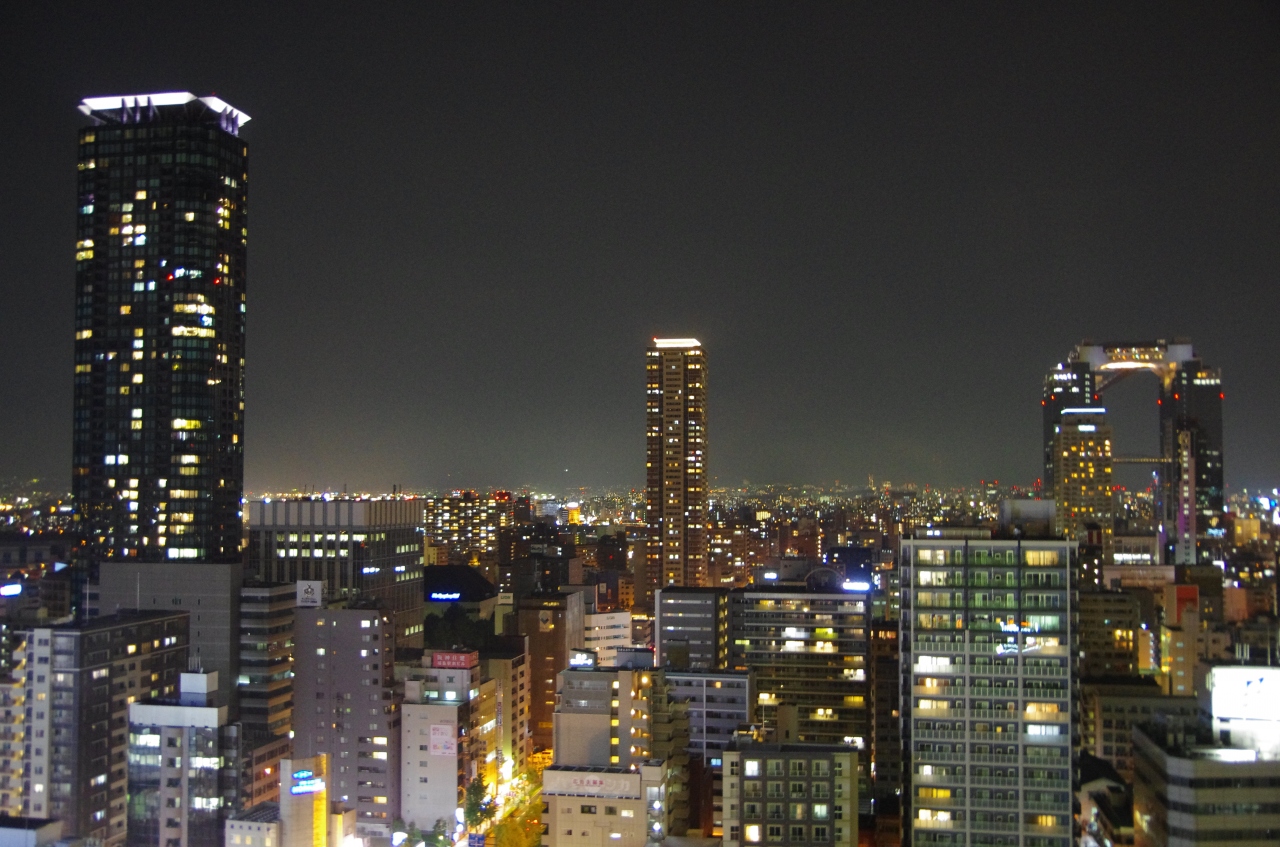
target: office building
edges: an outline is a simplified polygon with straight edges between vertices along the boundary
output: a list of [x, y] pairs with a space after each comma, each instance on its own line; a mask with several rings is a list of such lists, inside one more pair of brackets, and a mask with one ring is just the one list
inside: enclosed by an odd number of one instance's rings
[[249, 733], [287, 736], [292, 728], [293, 700], [293, 657], [294, 619], [297, 602], [297, 585], [288, 583], [278, 584], [251, 582], [240, 588], [240, 674], [237, 685], [240, 707], [240, 721]]
[[688, 587], [660, 588], [656, 593], [654, 630], [655, 662], [660, 666], [691, 669], [719, 669], [728, 666], [728, 623], [728, 591], [722, 588]]
[[238, 719], [236, 684], [240, 671], [240, 593], [242, 570], [240, 563], [217, 563], [193, 562], [176, 569], [170, 562], [105, 562], [99, 568], [99, 585], [89, 587], [87, 607], [89, 616], [111, 614], [127, 610], [186, 611], [190, 613], [190, 657], [204, 670], [218, 672], [221, 703], [229, 707], [232, 721]]
[[452, 827], [456, 808], [463, 806], [466, 784], [480, 778], [493, 794], [500, 788], [497, 755], [500, 748], [497, 703], [498, 681], [485, 676], [478, 651], [427, 651], [422, 656], [422, 667], [406, 669], [402, 732], [400, 817], [407, 822], [429, 833], [439, 820]]
[[1064, 540], [995, 540], [969, 531], [956, 538], [945, 530], [929, 529], [901, 542], [902, 598], [901, 632], [903, 741], [909, 767], [904, 776], [903, 816], [905, 844], [1025, 844], [1040, 847], [1067, 847], [1071, 840], [1072, 804], [1072, 684], [1075, 647], [1071, 577], [1076, 542]]
[[725, 815], [722, 842], [726, 847], [742, 847], [759, 844], [777, 844], [789, 847], [852, 847], [858, 843], [858, 752], [847, 745], [771, 744], [749, 742], [732, 745], [724, 752], [724, 795]]
[[1161, 716], [1182, 721], [1194, 720], [1200, 711], [1197, 699], [1191, 696], [1166, 696], [1155, 680], [1143, 677], [1090, 679], [1082, 677], [1080, 681], [1080, 749], [1110, 764], [1127, 783], [1132, 784], [1134, 776], [1134, 756], [1131, 730], [1133, 726], [1151, 721]]
[[187, 667], [189, 614], [183, 612], [129, 612], [47, 627], [34, 627], [21, 633], [22, 674], [29, 717], [26, 723], [23, 757], [30, 782], [24, 791], [23, 816], [61, 819], [66, 837], [95, 839], [105, 847], [120, 847], [125, 844], [127, 821], [127, 762], [129, 706], [133, 701], [166, 697], [177, 694], [180, 673]]
[[669, 831], [668, 770], [662, 762], [646, 762], [631, 770], [612, 767], [557, 765], [548, 766], [542, 773], [543, 824], [542, 847], [644, 847], [648, 844], [662, 843]]
[[1063, 409], [1052, 440], [1054, 467], [1053, 500], [1055, 512], [1054, 523], [1055, 535], [1084, 543], [1091, 524], [1100, 531], [1104, 562], [1110, 550], [1110, 541], [1114, 531], [1112, 468], [1112, 430], [1106, 419], [1106, 409], [1099, 407], [1090, 407], [1086, 409]]
[[360, 601], [343, 608], [299, 608], [296, 613], [294, 697], [300, 708], [294, 717], [294, 754], [297, 759], [326, 755], [332, 771], [327, 782], [329, 798], [355, 808], [359, 837], [391, 836], [391, 824], [400, 814], [401, 697], [394, 683], [395, 628], [390, 615], [371, 602]]
[[419, 526], [423, 501], [411, 499], [328, 499], [318, 497], [301, 499], [266, 499], [249, 503], [249, 549], [245, 566], [246, 575], [266, 582], [285, 583], [312, 581], [322, 582], [326, 600], [357, 599], [379, 602], [394, 620], [397, 647], [422, 647], [423, 591], [423, 542]]
[[218, 98], [182, 93], [86, 98], [79, 107], [91, 124], [80, 130], [77, 172], [75, 353], [72, 486], [81, 527], [93, 560], [238, 562], [241, 558], [243, 467], [248, 148], [238, 132], [249, 117]]
[[798, 721], [796, 741], [830, 745], [848, 745], [860, 751], [859, 796], [869, 814], [871, 795], [867, 762], [871, 730], [869, 671], [870, 590], [822, 589], [780, 586], [732, 590], [729, 596], [730, 667], [753, 671], [758, 698], [758, 714], [764, 724], [776, 724], [779, 705], [795, 706]]
[[528, 636], [529, 662], [528, 664], [530, 732], [534, 751], [551, 750], [554, 742], [554, 728], [553, 715], [556, 707], [557, 673], [569, 667], [570, 653], [584, 648], [584, 629], [583, 595], [579, 592], [552, 592], [535, 594], [519, 599], [505, 631]]
[[1139, 634], [1143, 625], [1140, 601], [1135, 594], [1121, 590], [1108, 591], [1081, 591], [1078, 596], [1079, 622], [1079, 677], [1084, 678], [1107, 676], [1131, 676], [1139, 672]]
[[647, 394], [646, 425], [646, 506], [648, 537], [642, 577], [637, 579], [637, 599], [645, 609], [652, 609], [656, 590], [666, 586], [706, 586], [707, 580], [706, 509], [707, 496], [706, 453], [706, 362], [700, 342], [692, 338], [653, 339], [646, 353]]
[[186, 847], [221, 847], [224, 815], [219, 779], [224, 762], [220, 745], [221, 731], [227, 724], [227, 706], [218, 703], [217, 672], [205, 673], [193, 672], [181, 674], [177, 699], [149, 700], [131, 703], [128, 712], [128, 846], [139, 847], [174, 843]]
[[301, 759], [283, 759], [277, 781], [280, 788], [278, 802], [264, 802], [227, 818], [224, 829], [224, 843], [230, 847], [359, 847], [366, 841], [356, 836], [356, 811], [330, 799], [327, 780], [331, 777], [331, 767], [325, 755]]
[[1273, 748], [1261, 748], [1229, 737], [1224, 741], [1204, 725], [1181, 726], [1170, 722], [1144, 724], [1134, 728], [1135, 777], [1134, 788], [1134, 844], [1138, 847], [1189, 847], [1208, 844], [1271, 845], [1280, 840], [1280, 759]]
[[0, 818], [0, 847], [51, 847], [56, 844], [63, 843], [62, 838], [63, 826], [60, 820], [34, 819], [19, 817]]

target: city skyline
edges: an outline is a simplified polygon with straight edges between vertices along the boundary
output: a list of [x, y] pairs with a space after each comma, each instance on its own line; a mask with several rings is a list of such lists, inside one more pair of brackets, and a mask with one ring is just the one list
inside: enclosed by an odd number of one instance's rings
[[[1274, 18], [1260, 5], [1152, 17], [1130, 9], [1076, 15], [1053, 9], [1009, 9], [988, 18], [952, 10], [752, 9], [740, 13], [567, 10], [492, 17], [474, 9], [313, 21], [294, 39], [289, 18], [267, 12], [204, 16], [199, 31], [237, 34], [242, 63], [193, 50], [188, 18], [158, 6], [127, 20], [93, 12], [84, 23], [103, 37], [80, 43], [45, 9], [24, 10], [14, 25], [27, 36], [9, 55], [6, 93], [26, 131], [9, 136], [0, 281], [6, 415], [0, 475], [69, 479], [74, 221], [66, 212], [74, 181], [76, 103], [87, 96], [178, 90], [213, 91], [256, 117], [244, 136], [256, 151], [248, 367], [245, 488], [446, 488], [509, 480], [556, 488], [640, 484], [636, 345], [655, 335], [694, 335], [717, 352], [710, 483], [885, 478], [943, 485], [994, 477], [1030, 484], [1039, 466], [1038, 396], [1042, 374], [1081, 338], [1190, 338], [1225, 376], [1226, 487], [1271, 488], [1280, 474], [1280, 448], [1268, 437], [1280, 400], [1269, 391], [1266, 315], [1275, 313], [1276, 201], [1274, 62], [1262, 36]], [[1134, 380], [1109, 408], [1120, 453], [1151, 453], [1156, 386]], [[113, 49], [121, 40], [158, 46], [128, 57]]]

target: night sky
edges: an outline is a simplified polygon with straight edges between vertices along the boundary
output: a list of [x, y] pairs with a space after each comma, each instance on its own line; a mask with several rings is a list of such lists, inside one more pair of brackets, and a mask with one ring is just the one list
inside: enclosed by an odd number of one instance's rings
[[[253, 117], [242, 135], [250, 144], [247, 486], [257, 492], [307, 486], [356, 489], [643, 485], [644, 348], [651, 335], [698, 336], [708, 350], [709, 468], [714, 484], [894, 481], [949, 485], [989, 479], [1028, 484], [1039, 474], [1041, 378], [1080, 341], [1190, 336], [1204, 360], [1224, 370], [1226, 477], [1230, 488], [1280, 485], [1280, 339], [1280, 14], [1263, 3], [1147, 4], [466, 4], [344, 4], [346, 12], [318, 13], [319, 4], [27, 4], [6, 13], [0, 92], [5, 114], [0, 204], [0, 477], [35, 476], [70, 485], [76, 104], [86, 96], [181, 90], [217, 94]], [[1120, 454], [1155, 451], [1155, 380], [1134, 376], [1112, 399]]]

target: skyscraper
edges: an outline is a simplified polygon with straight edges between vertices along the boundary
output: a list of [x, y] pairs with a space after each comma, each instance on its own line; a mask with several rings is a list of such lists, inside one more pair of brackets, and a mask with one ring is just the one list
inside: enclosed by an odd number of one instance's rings
[[87, 98], [79, 107], [92, 123], [79, 132], [77, 217], [73, 489], [93, 560], [187, 560], [227, 562], [239, 561], [243, 478], [244, 346], [247, 233], [247, 148], [238, 131], [249, 117], [218, 98], [182, 93]]
[[647, 390], [647, 511], [648, 539], [643, 578], [639, 579], [640, 605], [652, 609], [655, 590], [665, 586], [702, 586], [707, 584], [705, 451], [706, 447], [706, 364], [700, 341], [691, 338], [653, 339], [646, 356]]
[[1087, 409], [1063, 409], [1051, 441], [1054, 471], [1051, 491], [1054, 499], [1055, 517], [1054, 529], [1057, 535], [1084, 543], [1090, 524], [1097, 524], [1104, 551], [1109, 553], [1114, 525], [1112, 502], [1112, 428], [1107, 422], [1105, 408], [1092, 407]]
[[902, 611], [900, 620], [902, 723], [904, 750], [904, 845], [1006, 844], [1066, 847], [1071, 843], [1072, 803], [1072, 695], [1076, 647], [1071, 569], [1077, 543], [1067, 540], [1000, 540], [937, 529], [918, 529], [916, 538], [901, 541]]

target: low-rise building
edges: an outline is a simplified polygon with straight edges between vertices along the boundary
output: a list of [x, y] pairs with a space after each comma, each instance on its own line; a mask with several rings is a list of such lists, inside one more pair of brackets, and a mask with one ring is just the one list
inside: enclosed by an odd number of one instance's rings
[[670, 771], [663, 761], [648, 761], [631, 768], [554, 765], [547, 767], [542, 774], [543, 825], [542, 846], [549, 847], [643, 847], [648, 843], [661, 843], [670, 827], [666, 778]]

